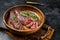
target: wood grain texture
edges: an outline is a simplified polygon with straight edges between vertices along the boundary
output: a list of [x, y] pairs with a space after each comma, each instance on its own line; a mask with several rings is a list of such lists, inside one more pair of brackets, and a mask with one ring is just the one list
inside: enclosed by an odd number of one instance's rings
[[[15, 40], [50, 40], [51, 39], [54, 32], [54, 29], [52, 27], [48, 36], [47, 36], [43, 39], [39, 38], [42, 36], [38, 36], [39, 35], [40, 35], [42, 34], [37, 34], [37, 35], [36, 37], [36, 35], [28, 36], [23, 37], [14, 35], [12, 33], [5, 31], [7, 34]], [[41, 29], [41, 31], [42, 31], [42, 30]], [[39, 32], [38, 31], [38, 33], [39, 33]]]

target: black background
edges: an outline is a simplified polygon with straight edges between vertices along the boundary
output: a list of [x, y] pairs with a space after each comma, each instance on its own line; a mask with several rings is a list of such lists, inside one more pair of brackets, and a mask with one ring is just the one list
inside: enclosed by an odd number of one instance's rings
[[[45, 18], [46, 21], [45, 22], [47, 24], [51, 25], [51, 27], [55, 29], [55, 31], [53, 36], [51, 40], [60, 40], [60, 3], [59, 3], [60, 2], [59, 0], [29, 0], [29, 1], [35, 1], [35, 2], [44, 3], [44, 4], [49, 4], [50, 5], [40, 6], [40, 5], [32, 5], [37, 7], [40, 9], [44, 12]], [[2, 16], [7, 9], [9, 8], [16, 5], [15, 5], [26, 4], [25, 2], [28, 1], [28, 0], [0, 0], [0, 26], [2, 26]], [[2, 34], [4, 34], [4, 32], [2, 32]], [[0, 39], [1, 39], [1, 36]], [[0, 33], [1, 33], [1, 32]], [[11, 40], [11, 39], [10, 40]]]

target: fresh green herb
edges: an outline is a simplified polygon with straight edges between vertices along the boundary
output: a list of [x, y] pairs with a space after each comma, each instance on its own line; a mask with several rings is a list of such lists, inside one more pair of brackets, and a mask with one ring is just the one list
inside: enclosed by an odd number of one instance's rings
[[13, 19], [16, 20], [16, 16], [14, 15]]
[[35, 21], [39, 21], [39, 18], [34, 14], [29, 12], [29, 16], [35, 19]]
[[39, 21], [39, 18], [34, 14], [30, 12], [26, 12], [22, 11], [24, 12], [20, 12], [21, 15], [25, 17], [29, 16], [35, 19], [35, 21]]
[[21, 15], [25, 17], [27, 16], [27, 13], [25, 12], [20, 12], [20, 16]]

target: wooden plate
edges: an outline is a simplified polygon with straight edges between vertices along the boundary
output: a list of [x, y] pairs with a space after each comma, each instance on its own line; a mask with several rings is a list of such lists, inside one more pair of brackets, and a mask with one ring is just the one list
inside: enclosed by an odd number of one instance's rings
[[[54, 32], [54, 30], [55, 29], [51, 28], [49, 34], [50, 35], [48, 35], [43, 39], [41, 39], [41, 35], [45, 34], [46, 30], [42, 29], [36, 33], [31, 35], [25, 36], [21, 36], [13, 35], [12, 33], [5, 31], [7, 34], [15, 40], [50, 40]], [[51, 26], [46, 25], [46, 28], [48, 26], [49, 27]]]

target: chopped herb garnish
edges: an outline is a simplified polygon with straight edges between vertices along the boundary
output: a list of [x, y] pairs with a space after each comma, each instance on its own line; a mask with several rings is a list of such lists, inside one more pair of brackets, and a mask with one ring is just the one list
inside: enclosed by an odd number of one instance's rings
[[21, 15], [25, 17], [27, 16], [25, 12], [20, 12], [20, 16]]
[[21, 15], [25, 17], [29, 16], [35, 19], [35, 21], [39, 21], [39, 18], [34, 14], [30, 12], [21, 11], [23, 12], [20, 12], [20, 16]]
[[16, 16], [14, 15], [13, 19], [16, 20]]

